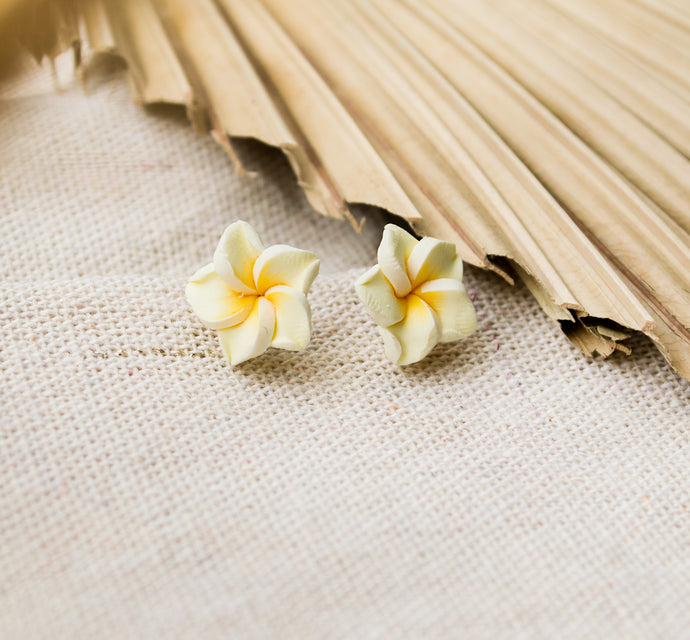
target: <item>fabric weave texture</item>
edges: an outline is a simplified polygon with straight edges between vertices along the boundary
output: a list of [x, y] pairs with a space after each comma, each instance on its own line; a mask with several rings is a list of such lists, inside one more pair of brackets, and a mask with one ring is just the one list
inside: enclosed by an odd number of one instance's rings
[[[590, 361], [572, 347], [521, 286], [511, 287], [492, 275], [467, 266], [464, 280], [478, 310], [479, 330], [464, 341], [437, 346], [422, 363], [401, 369], [386, 361], [378, 333], [352, 288], [354, 279], [373, 263], [385, 216], [369, 210], [362, 234], [311, 211], [282, 155], [256, 144], [238, 143], [253, 178], [239, 177], [218, 145], [194, 133], [176, 110], [145, 110], [133, 105], [122, 76], [90, 82], [85, 93], [75, 82], [57, 94], [42, 70], [0, 90], [0, 266], [0, 577], [0, 637], [9, 639], [436, 638], [685, 638], [690, 628], [690, 384], [675, 375], [648, 341], [632, 339], [633, 356]], [[310, 294], [314, 327], [312, 343], [302, 354], [275, 350], [233, 369], [226, 363], [214, 331], [203, 328], [183, 297], [187, 277], [209, 260], [222, 230], [236, 218], [250, 221], [267, 244], [284, 243], [314, 251], [323, 263]]]

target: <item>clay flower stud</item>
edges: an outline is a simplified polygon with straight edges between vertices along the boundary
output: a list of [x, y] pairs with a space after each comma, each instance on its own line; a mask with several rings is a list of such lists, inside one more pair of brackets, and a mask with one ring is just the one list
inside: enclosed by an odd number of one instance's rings
[[265, 248], [255, 230], [247, 222], [239, 221], [230, 225], [223, 233], [211, 263], [197, 271], [191, 278], [185, 290], [188, 301], [205, 326], [218, 330], [221, 344], [231, 364], [234, 365], [260, 355], [270, 346], [293, 351], [304, 349], [311, 339], [311, 312], [306, 295], [319, 270], [320, 262], [313, 253], [284, 245], [276, 245]]
[[385, 226], [378, 252], [378, 263], [355, 281], [356, 292], [373, 319], [379, 326], [379, 332], [383, 338], [385, 354], [395, 364], [404, 365], [416, 362], [425, 357], [438, 342], [451, 342], [472, 334], [477, 325], [476, 313], [462, 282], [462, 263], [453, 244], [429, 237], [418, 240], [399, 227], [390, 224]]

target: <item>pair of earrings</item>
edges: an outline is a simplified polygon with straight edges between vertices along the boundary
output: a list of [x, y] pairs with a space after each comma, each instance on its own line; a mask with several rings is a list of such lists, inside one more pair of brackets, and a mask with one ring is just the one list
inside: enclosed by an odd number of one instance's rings
[[[222, 347], [232, 365], [259, 356], [270, 346], [298, 352], [306, 347], [311, 339], [311, 310], [306, 296], [319, 271], [320, 261], [313, 253], [284, 245], [264, 246], [255, 230], [247, 222], [239, 221], [230, 225], [223, 233], [211, 263], [197, 271], [186, 286], [186, 297], [205, 327], [218, 330]], [[429, 237], [418, 240], [395, 224], [385, 226], [377, 256], [379, 262], [355, 281], [355, 288], [360, 299], [379, 328], [386, 355], [391, 362], [401, 365], [411, 364], [424, 358], [438, 342], [451, 342], [471, 334], [477, 326], [475, 310], [462, 282], [462, 263], [453, 244]]]

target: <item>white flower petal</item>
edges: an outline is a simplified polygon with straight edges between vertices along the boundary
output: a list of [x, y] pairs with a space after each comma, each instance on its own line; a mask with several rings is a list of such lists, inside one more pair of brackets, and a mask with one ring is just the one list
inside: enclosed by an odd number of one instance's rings
[[294, 351], [302, 350], [309, 344], [311, 336], [311, 310], [305, 294], [300, 290], [282, 285], [277, 285], [266, 292], [265, 297], [274, 305], [276, 321], [271, 346], [282, 349]]
[[408, 273], [414, 289], [425, 281], [444, 278], [452, 278], [462, 281], [462, 262], [458, 255], [454, 244], [429, 237], [424, 237], [412, 251], [407, 262]]
[[220, 342], [231, 364], [235, 365], [264, 353], [271, 343], [275, 326], [275, 310], [272, 303], [263, 297], [255, 297], [255, 303], [247, 319], [242, 323], [233, 327], [219, 330]]
[[264, 250], [264, 246], [255, 230], [247, 222], [239, 221], [228, 226], [222, 235], [214, 255], [213, 262], [216, 271], [230, 288], [240, 293], [257, 294], [253, 277], [253, 267], [256, 260]]
[[384, 275], [380, 266], [376, 265], [366, 272], [355, 281], [355, 289], [360, 299], [375, 322], [382, 327], [387, 327], [401, 321], [405, 314], [406, 306], [404, 301], [396, 297], [391, 285]]
[[276, 285], [283, 285], [298, 289], [306, 294], [319, 271], [320, 261], [313, 253], [284, 245], [274, 245], [265, 250], [258, 258], [254, 265], [253, 276], [257, 289], [261, 294]]
[[384, 350], [389, 360], [399, 365], [407, 365], [418, 361], [425, 357], [437, 343], [440, 337], [440, 323], [436, 314], [421, 298], [411, 293], [407, 298], [407, 311], [404, 319], [400, 322], [387, 328], [379, 327], [379, 331], [384, 340]]
[[190, 304], [205, 326], [212, 329], [219, 329], [231, 327], [244, 321], [250, 313], [256, 296], [241, 296], [231, 290], [215, 271], [213, 264], [209, 264], [196, 272], [191, 278], [185, 289], [186, 296]]
[[477, 326], [477, 316], [473, 305], [465, 288], [461, 282], [455, 279], [445, 278], [428, 281], [424, 283], [412, 292], [417, 295], [435, 311], [439, 318], [441, 331], [440, 342], [451, 342], [467, 336], [474, 332]]
[[396, 225], [389, 224], [384, 227], [382, 238], [377, 254], [378, 263], [387, 279], [391, 284], [397, 297], [405, 297], [411, 290], [411, 284], [406, 263], [414, 248], [419, 243], [413, 236]]

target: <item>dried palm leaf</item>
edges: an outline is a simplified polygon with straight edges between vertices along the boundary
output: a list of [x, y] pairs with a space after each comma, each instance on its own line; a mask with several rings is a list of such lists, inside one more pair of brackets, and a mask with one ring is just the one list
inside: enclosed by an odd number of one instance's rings
[[232, 156], [231, 137], [252, 137], [284, 150], [313, 206], [323, 214], [353, 220], [347, 203], [371, 203], [406, 218], [417, 231], [455, 242], [464, 261], [524, 281], [545, 311], [561, 324], [567, 336], [586, 353], [606, 355], [622, 349], [631, 330], [646, 333], [681, 376], [690, 377], [690, 9], [679, 0], [582, 0], [576, 3], [561, 0], [267, 0], [95, 0], [80, 7], [80, 17], [93, 51], [118, 52], [126, 59], [135, 96], [140, 102], [172, 102], [186, 105], [197, 127], [207, 120], [216, 138]]

